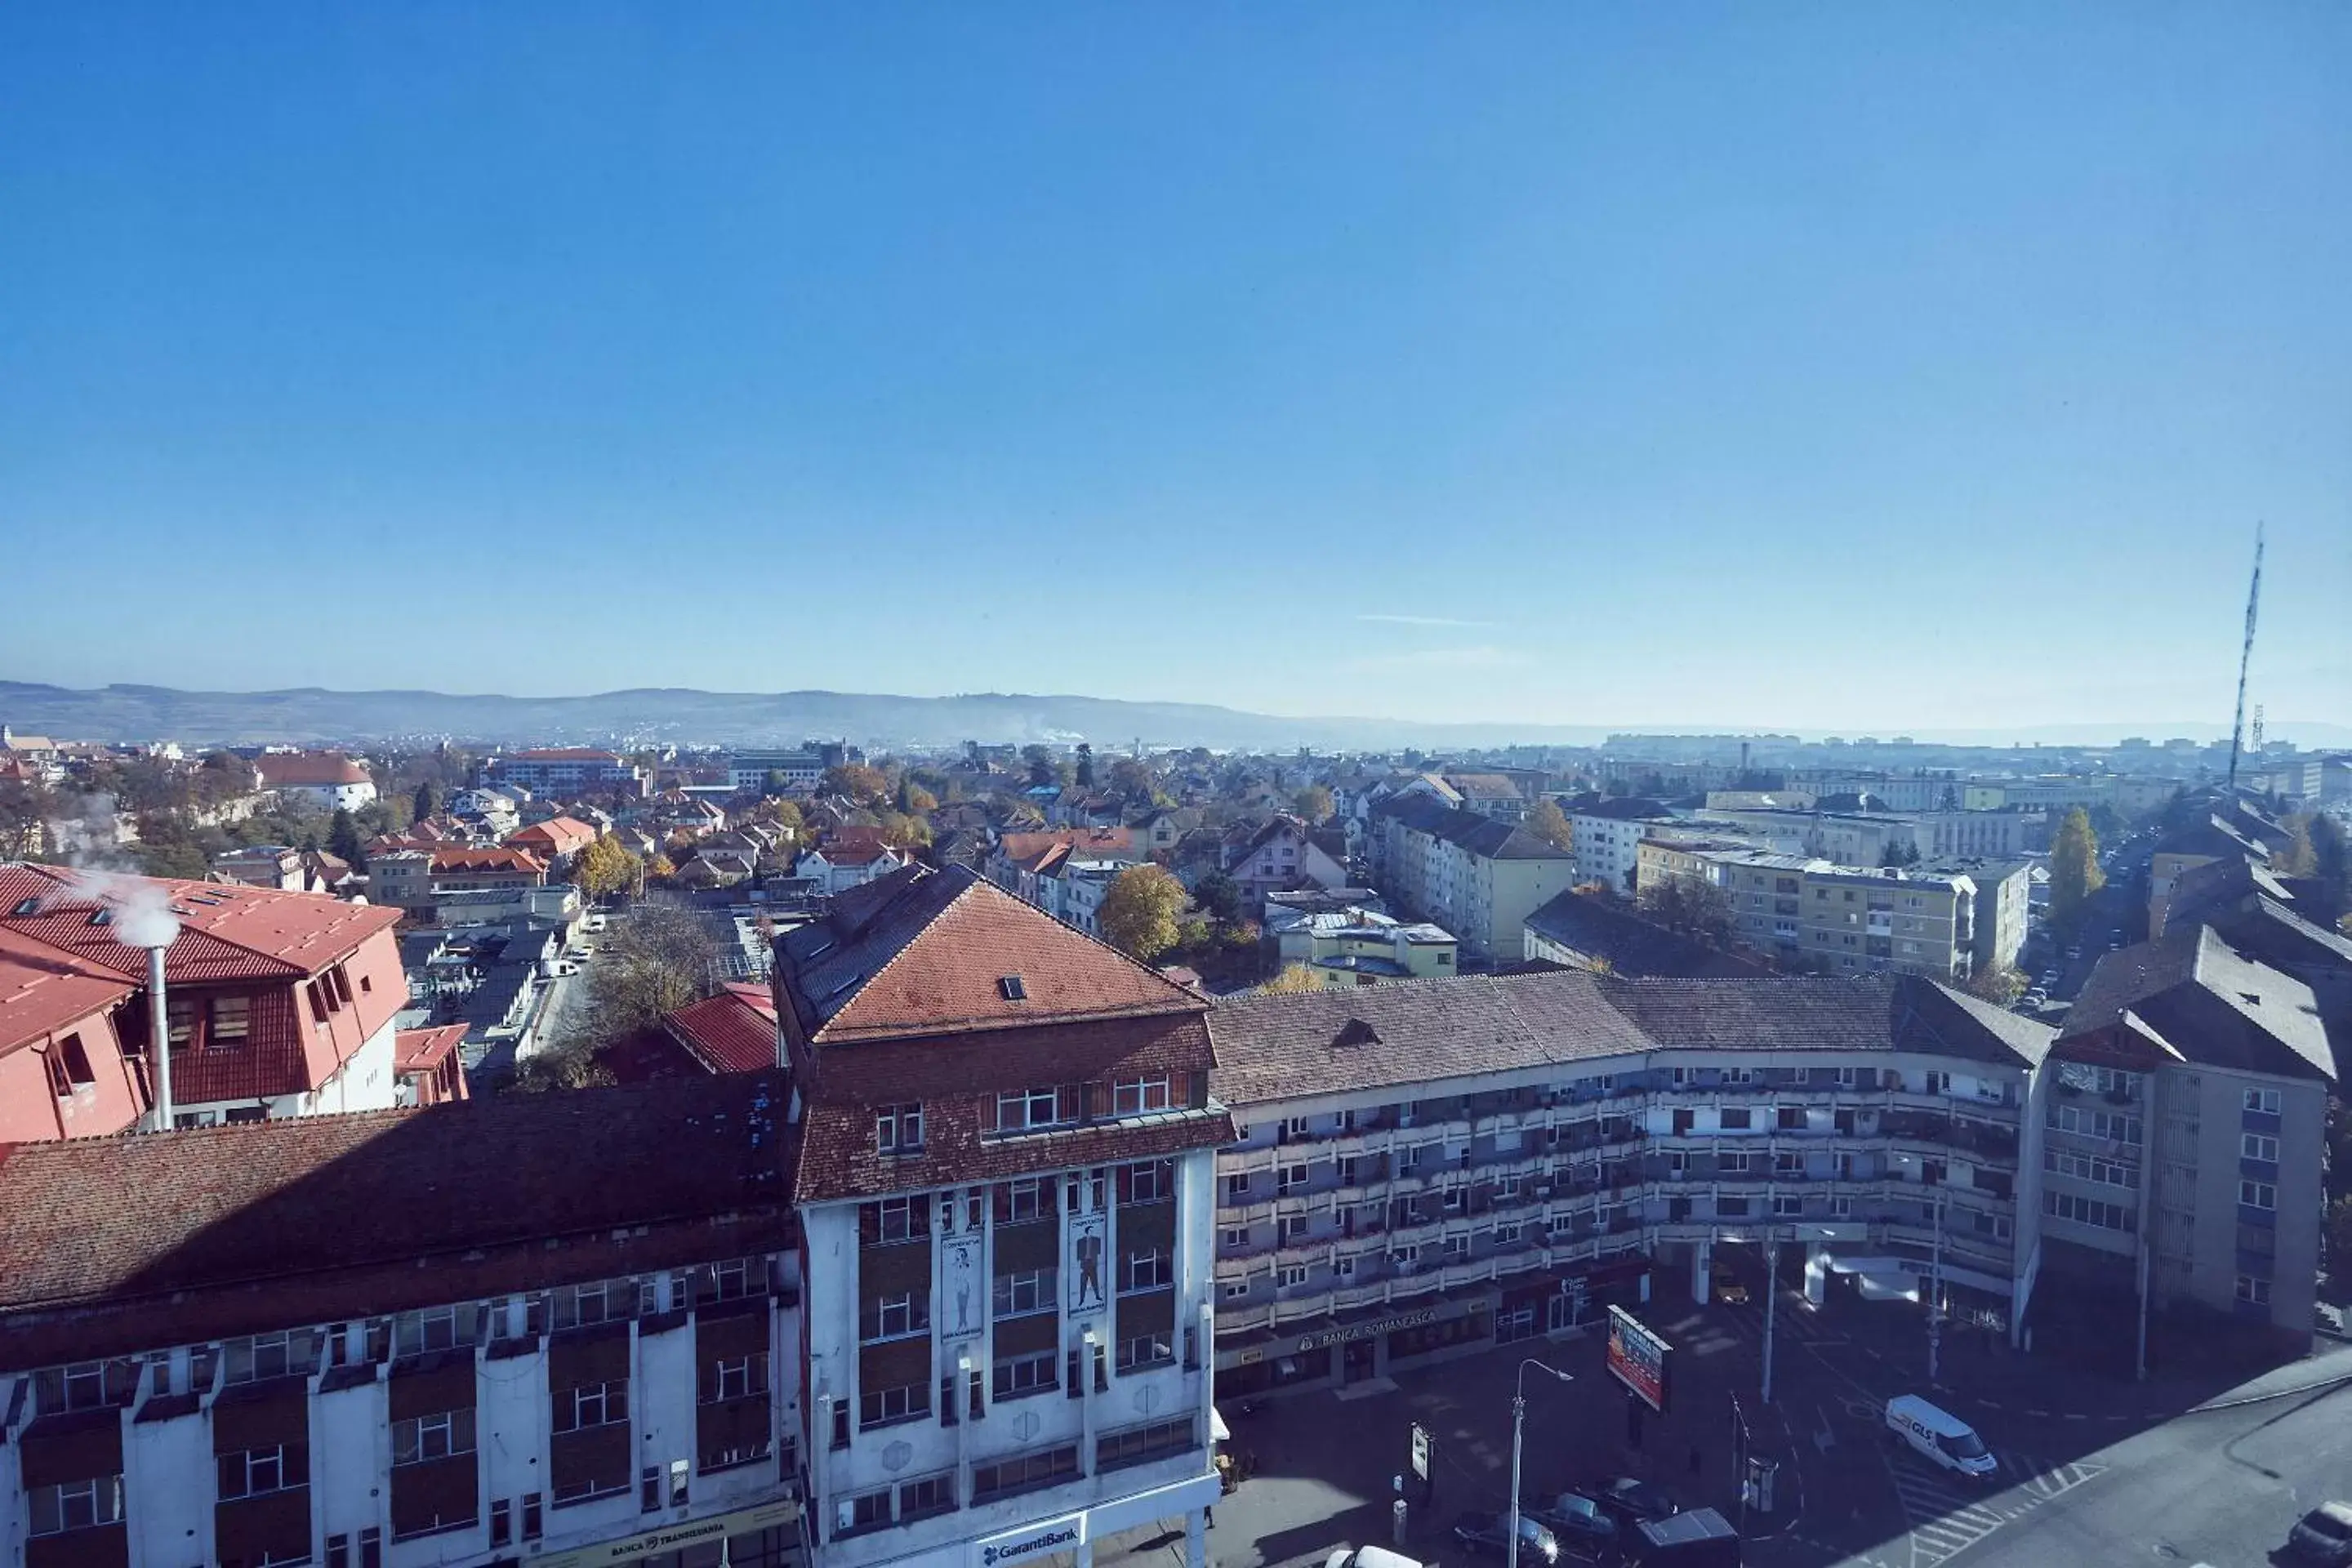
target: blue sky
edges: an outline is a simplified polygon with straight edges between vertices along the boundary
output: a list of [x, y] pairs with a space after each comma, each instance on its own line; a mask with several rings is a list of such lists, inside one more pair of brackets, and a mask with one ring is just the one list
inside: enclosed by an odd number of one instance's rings
[[0, 678], [562, 692], [666, 683], [739, 689], [1074, 690], [1307, 713], [1882, 731], [2228, 717], [2252, 523], [2268, 520], [2271, 565], [2253, 688], [2273, 719], [2352, 720], [2352, 12], [2343, 5], [16, 5], [0, 21]]

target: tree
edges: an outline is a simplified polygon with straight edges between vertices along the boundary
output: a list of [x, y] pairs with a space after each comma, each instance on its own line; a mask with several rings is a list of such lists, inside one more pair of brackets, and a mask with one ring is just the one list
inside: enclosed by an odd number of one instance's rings
[[863, 763], [843, 763], [826, 770], [823, 777], [823, 787], [826, 793], [842, 795], [861, 805], [885, 798], [889, 791], [888, 780], [880, 770]]
[[434, 816], [439, 811], [441, 804], [439, 793], [433, 780], [428, 779], [418, 783], [414, 795], [414, 810], [413, 820], [421, 822]]
[[2316, 868], [2316, 851], [2312, 830], [2313, 818], [2306, 815], [2294, 815], [2284, 820], [2290, 835], [2290, 842], [2273, 857], [2271, 869], [2280, 876], [2301, 878], [2312, 876]]
[[2014, 1002], [2027, 988], [2027, 981], [2013, 966], [1998, 964], [1973, 972], [1961, 988], [1969, 994], [2004, 1007]]
[[587, 1005], [574, 1016], [580, 1020], [573, 1032], [604, 1046], [656, 1024], [661, 1016], [709, 995], [715, 990], [719, 947], [707, 924], [689, 908], [666, 896], [639, 901], [611, 926], [594, 964], [590, 967]]
[[2326, 1212], [2326, 1235], [2327, 1245], [2327, 1266], [2332, 1279], [2340, 1278], [2352, 1265], [2352, 1196], [2337, 1197], [2327, 1205]]
[[1033, 744], [1024, 747], [1021, 753], [1027, 765], [1028, 784], [1033, 787], [1055, 784], [1058, 782], [1056, 764], [1049, 750], [1043, 744]]
[[0, 780], [0, 860], [30, 858], [44, 852], [47, 842], [47, 822], [57, 807], [51, 795], [38, 785], [23, 780]]
[[1920, 857], [1916, 845], [1890, 841], [1883, 850], [1881, 864], [1882, 868], [1898, 868], [1916, 863]]
[[1636, 906], [1649, 920], [1670, 930], [1719, 943], [1728, 940], [1732, 927], [1732, 901], [1720, 887], [1693, 877], [1669, 875], [1638, 890]]
[[1335, 806], [1333, 793], [1323, 784], [1307, 784], [1296, 792], [1293, 803], [1299, 815], [1311, 825], [1320, 826], [1332, 816]]
[[349, 809], [339, 806], [332, 813], [327, 842], [328, 851], [357, 868], [364, 868], [365, 863], [363, 846], [355, 818]]
[[902, 782], [898, 794], [901, 809], [910, 814], [925, 814], [938, 809], [939, 802], [937, 796], [929, 789], [908, 778]]
[[1316, 991], [1325, 989], [1321, 981], [1308, 965], [1302, 962], [1293, 961], [1283, 967], [1276, 974], [1258, 987], [1259, 994], [1292, 994]]
[[2352, 910], [2352, 847], [2343, 825], [2336, 816], [2322, 814], [2315, 818], [2310, 831], [2314, 864], [2313, 876], [2319, 885], [2316, 901], [2318, 923], [2327, 926]]
[[1196, 900], [1212, 919], [1222, 924], [1229, 924], [1240, 918], [1242, 913], [1242, 891], [1237, 882], [1224, 871], [1213, 871], [1202, 877], [1195, 891]]
[[1163, 867], [1147, 864], [1129, 868], [1114, 879], [1105, 895], [1097, 919], [1107, 941], [1139, 960], [1150, 963], [1175, 945], [1179, 939], [1178, 917], [1190, 900], [1181, 881]]
[[1538, 801], [1523, 820], [1522, 826], [1537, 837], [1565, 852], [1572, 852], [1574, 847], [1572, 826], [1556, 801], [1547, 798]]
[[2053, 839], [2050, 860], [2052, 923], [2058, 931], [2071, 934], [2083, 914], [2087, 900], [2104, 886], [2105, 877], [2098, 858], [2098, 843], [2085, 811], [2078, 805], [2067, 811]]
[[1139, 760], [1132, 758], [1117, 758], [1111, 763], [1108, 773], [1109, 785], [1123, 795], [1136, 798], [1150, 798], [1155, 792], [1156, 780], [1150, 768]]
[[1091, 789], [1096, 782], [1092, 749], [1090, 743], [1081, 742], [1076, 748], [1076, 759], [1073, 781], [1078, 787]]
[[586, 847], [575, 859], [571, 878], [585, 897], [593, 901], [636, 888], [645, 869], [642, 860], [614, 838], [599, 838]]

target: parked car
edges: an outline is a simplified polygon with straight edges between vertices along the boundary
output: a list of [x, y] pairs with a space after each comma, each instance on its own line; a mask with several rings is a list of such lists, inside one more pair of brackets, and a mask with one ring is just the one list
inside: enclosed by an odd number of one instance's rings
[[[1453, 1531], [1454, 1539], [1471, 1553], [1508, 1558], [1508, 1514], [1465, 1513], [1458, 1517]], [[1559, 1555], [1557, 1539], [1544, 1524], [1523, 1510], [1519, 1519], [1520, 1562], [1556, 1564]]]
[[2331, 1500], [2309, 1511], [2294, 1524], [2281, 1556], [2296, 1563], [2323, 1565], [2326, 1568], [2342, 1568], [2352, 1563], [2352, 1504]]
[[1523, 1508], [1523, 1514], [1530, 1514], [1557, 1536], [1568, 1538], [1571, 1542], [1604, 1543], [1613, 1542], [1618, 1532], [1617, 1521], [1591, 1498], [1570, 1490]]
[[1717, 1261], [1711, 1266], [1710, 1273], [1714, 1300], [1719, 1304], [1746, 1305], [1750, 1299], [1748, 1288], [1729, 1265]]
[[1605, 1510], [1616, 1517], [1622, 1524], [1630, 1524], [1642, 1520], [1664, 1518], [1681, 1511], [1680, 1504], [1660, 1488], [1634, 1478], [1619, 1476], [1590, 1494]]

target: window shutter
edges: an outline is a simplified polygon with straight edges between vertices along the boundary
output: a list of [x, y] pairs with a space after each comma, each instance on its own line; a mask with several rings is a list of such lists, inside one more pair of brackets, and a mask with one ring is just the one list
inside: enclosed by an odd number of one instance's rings
[[1204, 1070], [1194, 1070], [1189, 1074], [1187, 1091], [1187, 1104], [1190, 1109], [1203, 1109], [1208, 1105], [1209, 1092], [1209, 1074]]

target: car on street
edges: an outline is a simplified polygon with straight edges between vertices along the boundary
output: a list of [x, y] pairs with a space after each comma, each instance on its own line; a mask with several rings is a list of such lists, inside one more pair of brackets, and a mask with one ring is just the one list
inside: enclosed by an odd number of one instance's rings
[[1631, 1524], [1639, 1521], [1664, 1518], [1681, 1511], [1680, 1504], [1663, 1489], [1652, 1484], [1631, 1477], [1617, 1477], [1590, 1493], [1597, 1502], [1623, 1524]]
[[2294, 1524], [2281, 1556], [2289, 1562], [2340, 1568], [2352, 1563], [2352, 1504], [2331, 1500], [2309, 1511]]
[[1559, 1537], [1567, 1538], [1572, 1544], [1580, 1542], [1599, 1544], [1613, 1542], [1619, 1531], [1616, 1520], [1591, 1498], [1571, 1490], [1523, 1507], [1523, 1515], [1531, 1515]]
[[1750, 1300], [1748, 1287], [1727, 1263], [1716, 1262], [1710, 1271], [1714, 1299], [1718, 1304], [1745, 1305]]
[[[1465, 1513], [1458, 1517], [1452, 1532], [1454, 1540], [1472, 1554], [1508, 1559], [1508, 1514]], [[1557, 1564], [1559, 1554], [1558, 1542], [1548, 1527], [1523, 1511], [1519, 1519], [1519, 1554], [1521, 1562]]]

